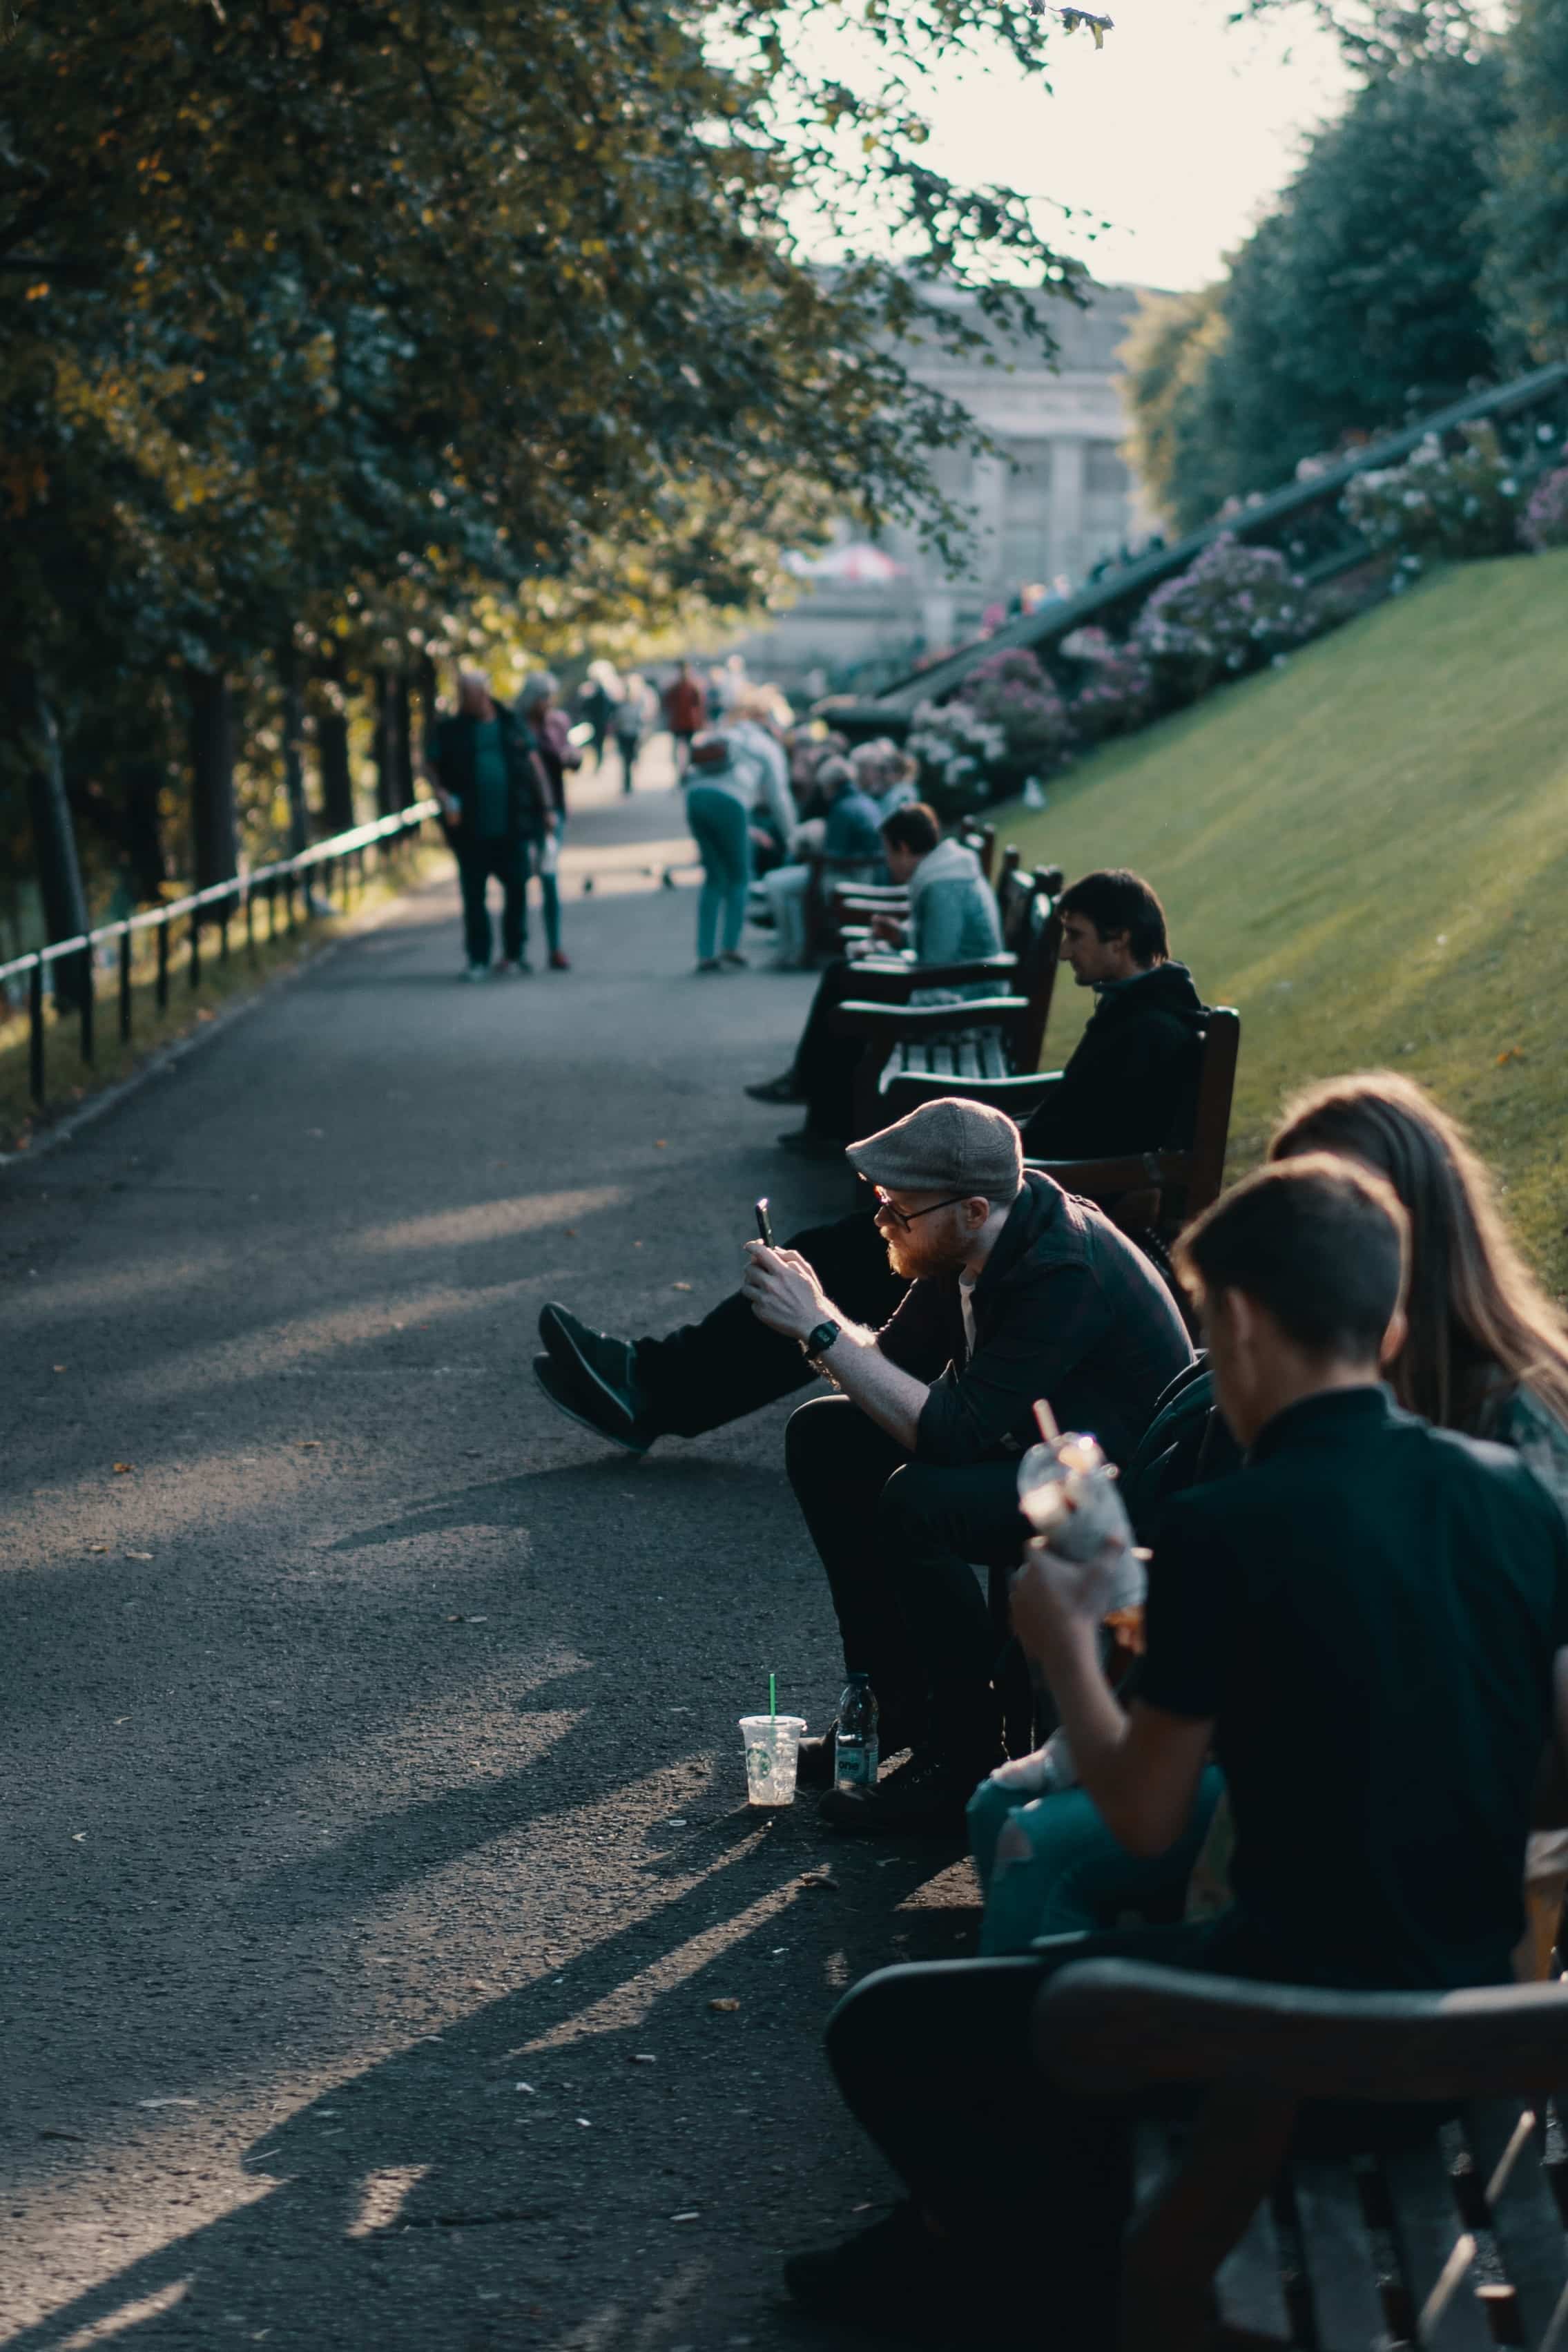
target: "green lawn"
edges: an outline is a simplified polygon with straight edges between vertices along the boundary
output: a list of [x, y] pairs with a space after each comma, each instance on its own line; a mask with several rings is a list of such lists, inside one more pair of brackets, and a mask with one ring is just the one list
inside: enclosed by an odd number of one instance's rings
[[[1507, 1204], [1536, 1263], [1560, 1293], [1568, 1292], [1568, 1202], [1563, 1185], [1568, 1079], [1562, 1032], [1568, 1011], [1568, 551], [1455, 568], [1269, 671], [1089, 760], [1051, 784], [1046, 811], [1004, 810], [998, 830], [1033, 863], [1134, 866], [1158, 888], [1170, 916], [1173, 943], [1208, 1000], [1238, 1005], [1244, 1024], [1229, 1172], [1255, 1162], [1283, 1094], [1312, 1077], [1386, 1065], [1416, 1076], [1463, 1118], [1505, 1182]], [[1065, 983], [1056, 998], [1045, 1061], [1057, 1066], [1078, 1035], [1087, 999]]]

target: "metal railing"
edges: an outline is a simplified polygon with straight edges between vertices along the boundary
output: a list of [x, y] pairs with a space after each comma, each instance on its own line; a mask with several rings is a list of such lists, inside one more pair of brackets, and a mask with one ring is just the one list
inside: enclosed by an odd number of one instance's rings
[[[56, 989], [62, 1013], [74, 1012], [79, 1022], [79, 1058], [90, 1067], [95, 1059], [99, 948], [112, 945], [116, 950], [119, 1042], [133, 1041], [134, 961], [138, 946], [152, 948], [155, 1006], [161, 1014], [170, 1003], [175, 927], [183, 925], [187, 992], [194, 996], [208, 961], [223, 966], [231, 957], [230, 925], [243, 923], [244, 950], [254, 962], [259, 947], [325, 916], [348, 912], [367, 882], [367, 852], [382, 866], [406, 848], [438, 813], [437, 803], [427, 798], [399, 813], [325, 840], [294, 856], [240, 875], [170, 903], [87, 931], [0, 964], [0, 992], [18, 978], [26, 981], [30, 1093], [38, 1107], [46, 1101], [46, 980], [51, 966], [62, 966]], [[203, 932], [216, 927], [216, 944], [204, 945]], [[266, 930], [258, 929], [258, 909], [266, 909]], [[335, 883], [340, 904], [331, 904]]]

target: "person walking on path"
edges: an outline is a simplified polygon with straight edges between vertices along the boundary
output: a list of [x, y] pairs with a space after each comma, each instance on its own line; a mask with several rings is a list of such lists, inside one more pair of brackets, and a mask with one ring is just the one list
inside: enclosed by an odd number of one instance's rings
[[706, 973], [746, 965], [739, 949], [752, 874], [751, 814], [764, 801], [783, 838], [789, 839], [797, 822], [794, 803], [782, 773], [723, 732], [698, 734], [691, 746], [691, 782], [686, 795], [687, 821], [703, 864], [703, 878], [697, 908], [697, 971]]
[[706, 721], [706, 702], [704, 691], [688, 661], [683, 661], [676, 677], [666, 688], [663, 698], [664, 716], [673, 740], [676, 777], [684, 778], [689, 763], [694, 740]]
[[623, 795], [633, 793], [635, 765], [641, 749], [647, 716], [647, 689], [642, 677], [633, 674], [623, 679], [622, 695], [612, 716], [612, 729], [621, 762]]
[[489, 879], [497, 879], [503, 890], [501, 975], [526, 971], [526, 887], [531, 845], [545, 835], [549, 792], [543, 762], [527, 728], [509, 711], [496, 704], [483, 674], [464, 671], [458, 678], [458, 709], [437, 719], [426, 744], [425, 767], [442, 811], [444, 830], [457, 859], [463, 903], [467, 980], [481, 981], [490, 971], [494, 938], [486, 899]]
[[532, 861], [539, 879], [549, 970], [565, 971], [570, 968], [562, 948], [558, 869], [567, 815], [565, 774], [581, 765], [581, 752], [572, 741], [566, 717], [554, 701], [558, 683], [551, 673], [540, 672], [527, 677], [517, 700], [517, 714], [527, 729], [541, 762], [549, 800], [549, 823], [536, 844]]

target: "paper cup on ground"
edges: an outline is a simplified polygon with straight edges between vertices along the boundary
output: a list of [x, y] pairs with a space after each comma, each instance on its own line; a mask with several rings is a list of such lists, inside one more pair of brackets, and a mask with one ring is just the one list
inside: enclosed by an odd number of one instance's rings
[[747, 1769], [748, 1802], [760, 1807], [792, 1804], [796, 1787], [799, 1745], [806, 1727], [805, 1718], [781, 1715], [741, 1717], [740, 1724]]

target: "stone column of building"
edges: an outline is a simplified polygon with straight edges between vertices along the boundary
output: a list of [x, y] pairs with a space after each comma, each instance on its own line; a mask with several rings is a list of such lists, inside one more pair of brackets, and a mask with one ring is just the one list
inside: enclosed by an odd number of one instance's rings
[[1064, 575], [1076, 584], [1084, 568], [1083, 557], [1086, 444], [1082, 438], [1061, 438], [1052, 440], [1052, 460], [1051, 532], [1051, 563], [1053, 578]]

